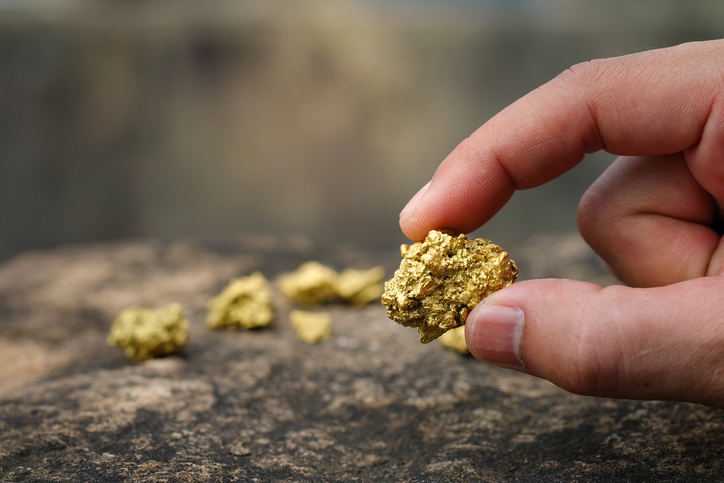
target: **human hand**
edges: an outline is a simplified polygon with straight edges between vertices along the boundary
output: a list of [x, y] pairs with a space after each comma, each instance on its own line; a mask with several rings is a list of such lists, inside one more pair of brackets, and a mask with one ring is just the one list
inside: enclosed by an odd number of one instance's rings
[[466, 339], [472, 354], [480, 360], [542, 377], [569, 391], [587, 395], [642, 399], [671, 399], [724, 407], [724, 243], [713, 226], [720, 221], [724, 199], [724, 40], [684, 44], [680, 46], [576, 65], [506, 108], [457, 146], [438, 168], [431, 182], [418, 192], [400, 214], [401, 229], [412, 240], [422, 240], [430, 229], [449, 228], [468, 233], [488, 221], [510, 198], [515, 190], [533, 188], [554, 179], [580, 162], [585, 154], [601, 150], [620, 156], [583, 196], [578, 211], [578, 226], [584, 238], [608, 264], [614, 274], [631, 287], [615, 286], [604, 288], [588, 283], [568, 280], [534, 280], [517, 283], [485, 299], [467, 318]]

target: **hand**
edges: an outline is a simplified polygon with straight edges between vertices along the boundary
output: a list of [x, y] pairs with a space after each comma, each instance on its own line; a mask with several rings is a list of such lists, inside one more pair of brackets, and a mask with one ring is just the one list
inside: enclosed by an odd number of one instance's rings
[[469, 233], [486, 222], [509, 200], [515, 190], [533, 188], [551, 180], [578, 164], [586, 153], [602, 150], [622, 156], [591, 186], [579, 204], [578, 223], [582, 236], [629, 287], [605, 287], [569, 280], [536, 280], [519, 282], [491, 296], [473, 310], [467, 321], [466, 337], [471, 353], [481, 360], [542, 377], [570, 391], [587, 395], [642, 399], [671, 399], [724, 407], [724, 245], [716, 229], [724, 199], [724, 40], [688, 44], [576, 65], [506, 108], [464, 141], [441, 163], [431, 182], [416, 194], [400, 215], [401, 230], [412, 240], [422, 240], [430, 229], [450, 228]]

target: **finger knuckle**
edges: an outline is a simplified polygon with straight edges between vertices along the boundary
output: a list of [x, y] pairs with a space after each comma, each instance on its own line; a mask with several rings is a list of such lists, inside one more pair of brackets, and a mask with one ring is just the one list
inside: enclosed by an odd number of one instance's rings
[[577, 223], [580, 231], [584, 238], [588, 235], [593, 234], [601, 226], [600, 213], [599, 194], [596, 190], [589, 188], [582, 197], [579, 203], [577, 211]]
[[597, 83], [606, 73], [611, 68], [611, 62], [607, 59], [594, 59], [575, 64], [570, 67], [557, 76], [555, 80], [559, 83], [563, 84], [567, 87], [574, 87], [580, 90], [586, 90]]

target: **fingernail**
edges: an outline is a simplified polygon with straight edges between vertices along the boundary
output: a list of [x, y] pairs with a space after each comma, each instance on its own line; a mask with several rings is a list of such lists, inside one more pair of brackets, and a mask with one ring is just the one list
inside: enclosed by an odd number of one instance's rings
[[400, 214], [400, 218], [406, 217], [413, 212], [415, 208], [427, 190], [431, 182], [426, 183], [412, 198], [406, 205], [403, 209]]
[[466, 321], [466, 340], [472, 354], [478, 359], [484, 362], [496, 365], [519, 370], [525, 370], [525, 366], [520, 355], [520, 343], [522, 338], [524, 323], [524, 312], [518, 308], [514, 307], [491, 305], [484, 305], [471, 312]]

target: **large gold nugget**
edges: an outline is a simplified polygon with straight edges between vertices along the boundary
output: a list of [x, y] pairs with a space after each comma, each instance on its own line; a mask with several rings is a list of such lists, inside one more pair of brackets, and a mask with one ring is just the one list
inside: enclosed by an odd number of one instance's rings
[[386, 282], [382, 302], [386, 306], [388, 315], [393, 320], [405, 326], [418, 327], [420, 342], [427, 343], [435, 339], [450, 329], [464, 325], [469, 311], [488, 295], [513, 283], [517, 277], [517, 266], [499, 246], [481, 238], [469, 240], [462, 234], [456, 237], [449, 232], [432, 230], [424, 241], [401, 247], [402, 262], [393, 279]]
[[158, 310], [152, 310], [140, 307], [134, 307], [126, 309], [119, 314], [113, 324], [107, 340], [110, 345], [121, 347], [127, 357], [138, 362], [180, 351], [187, 344], [189, 335], [189, 323], [184, 315], [182, 307], [178, 304], [171, 304]]
[[233, 279], [223, 291], [208, 303], [209, 312], [206, 323], [213, 328], [235, 328], [250, 329], [267, 326], [272, 322], [274, 316], [273, 303], [273, 296], [271, 288], [264, 276], [259, 272], [255, 272], [249, 276]]

